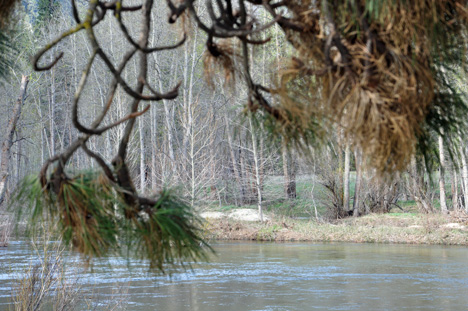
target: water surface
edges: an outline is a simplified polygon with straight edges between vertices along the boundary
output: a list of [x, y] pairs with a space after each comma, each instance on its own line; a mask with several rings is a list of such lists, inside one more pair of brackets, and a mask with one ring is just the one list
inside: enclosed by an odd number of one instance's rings
[[[106, 261], [96, 262], [92, 272], [71, 273], [69, 278], [77, 278], [84, 291], [89, 291], [95, 297], [105, 300], [115, 296], [115, 288], [126, 289], [117, 295], [126, 302], [128, 310], [163, 310], [171, 311], [192, 310], [196, 311], [297, 310], [468, 310], [468, 248], [464, 247], [334, 243], [330, 244], [294, 243], [267, 243], [227, 242], [214, 245], [217, 255], [212, 257], [211, 262], [195, 265], [192, 271], [174, 273], [171, 277], [148, 274], [145, 263], [132, 262], [130, 271], [126, 261], [119, 258], [110, 258]], [[12, 285], [19, 272], [38, 256], [32, 255], [27, 242], [13, 242], [7, 249], [0, 249], [0, 310], [7, 310]], [[68, 259], [68, 267], [76, 266], [77, 256], [72, 254]]]

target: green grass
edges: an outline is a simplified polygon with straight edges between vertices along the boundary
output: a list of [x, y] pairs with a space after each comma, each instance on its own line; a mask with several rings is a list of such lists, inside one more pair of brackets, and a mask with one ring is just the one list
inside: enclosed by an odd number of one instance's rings
[[[315, 207], [319, 215], [325, 215], [326, 211], [326, 206], [330, 204], [330, 194], [329, 190], [319, 183], [316, 176], [310, 175], [296, 175], [296, 199], [288, 200], [285, 197], [284, 184], [284, 178], [280, 175], [265, 177], [263, 192], [263, 206], [267, 212], [272, 212], [279, 216], [292, 217], [315, 217]], [[406, 211], [403, 213], [397, 207], [393, 206], [391, 210], [395, 214], [400, 213], [405, 214], [418, 211], [414, 200], [400, 201], [397, 204]], [[434, 198], [432, 205], [436, 211], [440, 209], [438, 183], [436, 183], [438, 176], [437, 172], [432, 175], [434, 183], [431, 188], [434, 193]], [[256, 209], [257, 205], [234, 206], [236, 205], [229, 205], [213, 207], [213, 209], [220, 211], [228, 211], [237, 208], [249, 208]], [[356, 177], [356, 172], [350, 172], [350, 203], [352, 206], [355, 189]], [[446, 174], [446, 187], [447, 203], [450, 209], [452, 202], [450, 199], [451, 193], [450, 175]]]
[[409, 218], [407, 217], [415, 217], [419, 215], [418, 213], [414, 213], [408, 212], [410, 213], [396, 212], [392, 212], [388, 214], [391, 216], [402, 217], [406, 218], [405, 217]]
[[[292, 217], [292, 218], [299, 217], [315, 217], [315, 208], [313, 202], [309, 199], [303, 199], [297, 198], [294, 200], [284, 200], [273, 203], [266, 206], [266, 211], [272, 212], [279, 216]], [[317, 204], [317, 212], [320, 214], [324, 213], [326, 209], [325, 207]]]

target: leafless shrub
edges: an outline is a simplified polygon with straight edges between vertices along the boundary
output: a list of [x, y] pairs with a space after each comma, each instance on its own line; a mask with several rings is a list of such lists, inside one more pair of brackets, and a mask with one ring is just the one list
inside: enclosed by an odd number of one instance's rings
[[[77, 283], [77, 279], [71, 283], [67, 280], [63, 261], [64, 249], [59, 246], [50, 246], [50, 243], [44, 243], [43, 250], [43, 254], [39, 260], [39, 262], [31, 263], [22, 276], [18, 280], [12, 292], [15, 311], [28, 311], [43, 310], [45, 306], [51, 307], [55, 310], [72, 310], [77, 302], [79, 295], [79, 287]], [[37, 245], [33, 242], [34, 248], [38, 251]]]
[[388, 213], [393, 208], [398, 208], [403, 211], [403, 210], [397, 203], [399, 199], [402, 192], [402, 183], [399, 177], [392, 180], [376, 180], [372, 178], [368, 178], [365, 182], [363, 189], [367, 189], [364, 195], [364, 204], [366, 213]]
[[65, 249], [60, 242], [50, 242], [50, 234], [45, 234], [46, 236], [41, 243], [33, 242], [33, 247], [38, 256], [38, 260], [32, 261], [29, 266], [17, 279], [16, 284], [12, 290], [13, 309], [16, 311], [37, 311], [44, 310], [65, 311], [74, 310], [83, 307], [87, 310], [121, 310], [123, 306], [123, 295], [117, 296], [125, 291], [119, 288], [118, 292], [113, 293], [112, 299], [100, 302], [95, 292], [90, 295], [81, 286], [82, 282], [77, 273], [73, 273], [66, 267], [65, 258], [66, 254]]

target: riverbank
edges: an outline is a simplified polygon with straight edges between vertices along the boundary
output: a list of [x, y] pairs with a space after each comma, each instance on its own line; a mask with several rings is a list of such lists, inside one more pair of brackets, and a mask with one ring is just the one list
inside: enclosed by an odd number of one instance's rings
[[[402, 213], [375, 214], [354, 218], [353, 217], [329, 222], [318, 221], [313, 218], [309, 219], [298, 219], [270, 214], [266, 215], [268, 220], [264, 222], [244, 220], [234, 217], [229, 217], [232, 212], [223, 214], [204, 214], [206, 221], [204, 226], [206, 238], [216, 240], [244, 240], [267, 241], [311, 241], [370, 243], [434, 244], [453, 245], [468, 245], [468, 214], [458, 214], [444, 215], [438, 214]], [[233, 211], [240, 214], [247, 212]]]
[[[373, 214], [355, 218], [351, 217], [332, 221], [318, 221], [313, 217], [300, 217], [294, 218], [269, 212], [265, 213], [264, 222], [259, 222], [257, 211], [253, 209], [241, 208], [225, 212], [215, 211], [206, 211], [200, 215], [205, 219], [203, 226], [206, 240], [240, 240], [263, 241], [296, 241], [331, 242], [421, 244], [462, 245], [468, 246], [468, 215], [463, 213], [444, 215], [438, 213], [432, 214], [423, 214], [416, 212], [380, 214]], [[7, 246], [12, 226], [4, 223], [0, 225], [0, 246]]]

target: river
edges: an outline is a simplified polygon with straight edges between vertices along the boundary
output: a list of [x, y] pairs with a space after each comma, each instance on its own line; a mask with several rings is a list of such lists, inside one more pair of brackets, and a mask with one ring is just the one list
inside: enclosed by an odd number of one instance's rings
[[[210, 262], [195, 265], [192, 271], [177, 271], [169, 277], [148, 273], [145, 263], [131, 262], [130, 270], [125, 260], [118, 258], [109, 258], [105, 261], [96, 261], [92, 271], [70, 272], [68, 276], [81, 286], [81, 290], [97, 301], [120, 300], [127, 310], [196, 311], [299, 310], [468, 310], [468, 247], [442, 246], [332, 243], [271, 243], [219, 242], [214, 245], [217, 255], [212, 257]], [[27, 242], [12, 242], [8, 247], [0, 250], [0, 310], [8, 310], [12, 286], [20, 271], [24, 270], [36, 256], [32, 254]], [[68, 267], [76, 266], [77, 256], [70, 254], [67, 263]], [[115, 288], [121, 289], [117, 294]]]

